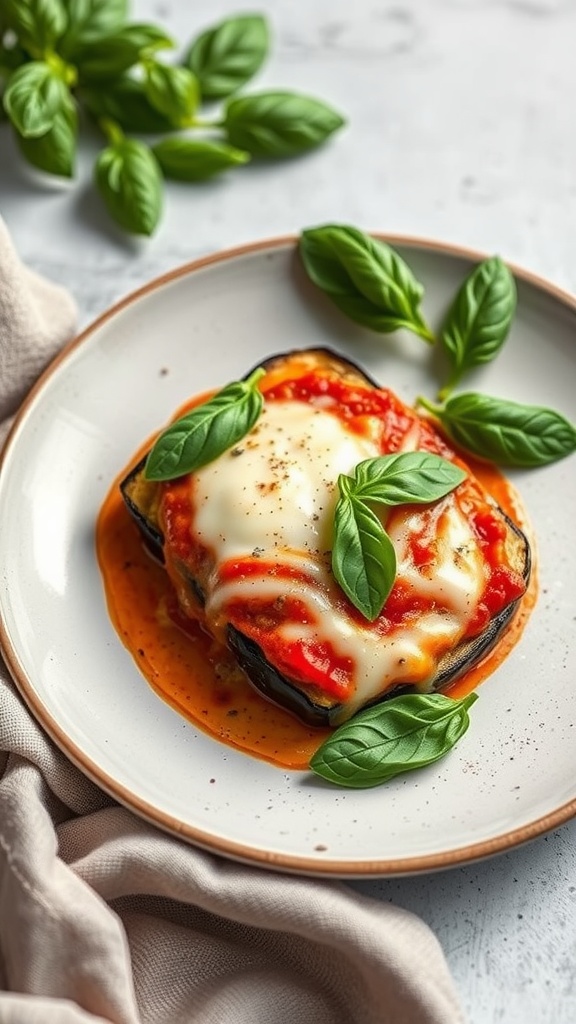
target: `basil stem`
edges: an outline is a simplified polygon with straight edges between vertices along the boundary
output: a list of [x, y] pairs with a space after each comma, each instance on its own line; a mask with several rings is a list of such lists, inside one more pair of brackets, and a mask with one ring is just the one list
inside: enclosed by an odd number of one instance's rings
[[325, 292], [338, 308], [353, 321], [379, 333], [389, 333], [401, 328], [408, 329], [432, 344], [434, 337], [420, 311], [423, 289], [404, 260], [388, 245], [352, 227], [343, 225], [327, 225], [303, 231], [300, 240], [300, 254], [308, 276], [318, 288]]
[[391, 698], [361, 712], [334, 732], [321, 746], [311, 759], [310, 766], [313, 772], [330, 782], [350, 788], [369, 788], [384, 783], [401, 773], [429, 765], [446, 754], [466, 731], [469, 725], [468, 710], [478, 697], [474, 692], [458, 701], [441, 694], [412, 694]]
[[454, 395], [441, 405], [420, 397], [417, 401], [437, 418], [450, 438], [464, 450], [500, 465], [522, 468], [543, 466], [565, 457], [576, 450], [576, 427], [559, 413], [544, 407], [527, 405], [472, 392]]
[[439, 394], [441, 398], [446, 398], [466, 372], [495, 358], [507, 338], [516, 308], [516, 289], [514, 279], [508, 267], [497, 257], [492, 257], [481, 262], [464, 281], [449, 310], [440, 337], [440, 342], [451, 367], [451, 372], [448, 382]]
[[150, 480], [162, 481], [173, 479], [194, 471], [217, 458], [244, 437], [253, 427], [260, 415], [263, 407], [263, 398], [257, 384], [265, 373], [264, 369], [258, 367], [246, 380], [231, 383], [206, 402], [196, 407], [169, 426], [158, 438], [148, 457], [145, 469], [145, 477]]
[[444, 458], [426, 452], [405, 452], [365, 460], [356, 466], [354, 478], [342, 474], [338, 481], [340, 496], [335, 509], [332, 557], [332, 569], [335, 578], [354, 606], [371, 622], [378, 617], [393, 587], [396, 573], [396, 557], [394, 547], [379, 517], [372, 510], [366, 502], [378, 503], [390, 506], [402, 504], [426, 503], [438, 500], [454, 489], [466, 476], [465, 472]]

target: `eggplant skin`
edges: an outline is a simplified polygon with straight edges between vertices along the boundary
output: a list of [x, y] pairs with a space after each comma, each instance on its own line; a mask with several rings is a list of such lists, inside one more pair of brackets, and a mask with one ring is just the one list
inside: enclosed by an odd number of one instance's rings
[[164, 536], [158, 522], [158, 499], [159, 491], [158, 486], [155, 482], [146, 480], [144, 473], [147, 458], [146, 454], [120, 483], [120, 491], [127, 509], [139, 530], [143, 541], [148, 550], [160, 563], [164, 564]]
[[[268, 661], [259, 645], [230, 623], [227, 629], [227, 644], [252, 685], [267, 699], [294, 714], [308, 725], [316, 727], [335, 727], [349, 716], [347, 708], [312, 686], [307, 686], [282, 674]], [[521, 602], [521, 597], [503, 608], [479, 635], [458, 645], [439, 662], [437, 671], [428, 688], [434, 691], [444, 690], [477, 664], [491, 652], [509, 626]], [[164, 539], [158, 518], [160, 484], [145, 479], [144, 472], [147, 455], [121, 481], [120, 489], [127, 508], [140, 532], [145, 546], [156, 560], [164, 564]], [[270, 373], [288, 366], [293, 360], [304, 373], [319, 366], [344, 379], [375, 387], [380, 386], [353, 362], [326, 348], [295, 350], [273, 356], [258, 364]], [[531, 554], [529, 542], [524, 532], [497, 506], [507, 530], [507, 548], [510, 561], [528, 586], [531, 572]], [[179, 568], [198, 605], [203, 606], [204, 596], [201, 584], [191, 576], [187, 567], [182, 564]], [[376, 703], [411, 689], [399, 686], [376, 699]]]

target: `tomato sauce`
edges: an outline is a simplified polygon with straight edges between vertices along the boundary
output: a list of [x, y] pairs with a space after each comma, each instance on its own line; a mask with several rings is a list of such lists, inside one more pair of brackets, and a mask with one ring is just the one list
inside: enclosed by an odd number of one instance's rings
[[[150, 557], [123, 502], [118, 485], [126, 469], [110, 491], [98, 516], [96, 546], [109, 612], [113, 625], [147, 681], [162, 698], [197, 726], [224, 743], [287, 769], [303, 769], [331, 730], [308, 727], [291, 714], [269, 702], [254, 689], [237, 666], [231, 653], [205, 633], [199, 623], [180, 612], [166, 570]], [[394, 451], [408, 427], [405, 409], [389, 392], [358, 388], [350, 399], [350, 386], [309, 375], [295, 381], [281, 381], [266, 390], [267, 398], [308, 398], [322, 394], [338, 403], [343, 398], [338, 389], [346, 387], [346, 416], [361, 429], [364, 416], [386, 413], [390, 433], [385, 442]], [[284, 668], [292, 677], [319, 681], [337, 698], [345, 695], [353, 667], [350, 659], [339, 657], [323, 643], [310, 650], [297, 641], [282, 650]], [[499, 666], [519, 638], [537, 597], [536, 574], [534, 564], [530, 585], [509, 628], [492, 653], [444, 692], [459, 698], [474, 689]], [[191, 547], [186, 486], [175, 481], [170, 484], [164, 522], [180, 559], [188, 560], [203, 556]], [[527, 532], [527, 523], [518, 496], [508, 481], [494, 467], [467, 458], [465, 463], [511, 519]], [[517, 596], [518, 580], [513, 574], [494, 568], [470, 635], [481, 631], [498, 608]], [[488, 561], [497, 563], [498, 546], [504, 541], [501, 523], [487, 511], [478, 512], [475, 525]], [[395, 620], [416, 610], [398, 587], [394, 589], [388, 601], [388, 612]], [[431, 539], [424, 533], [415, 540], [414, 560], [423, 565], [429, 557]], [[432, 430], [425, 448], [454, 456]], [[288, 614], [296, 622], [307, 610], [295, 600]], [[266, 565], [254, 563], [254, 573], [265, 571]], [[228, 565], [226, 572], [234, 573], [234, 566]], [[236, 619], [247, 612], [239, 608]]]

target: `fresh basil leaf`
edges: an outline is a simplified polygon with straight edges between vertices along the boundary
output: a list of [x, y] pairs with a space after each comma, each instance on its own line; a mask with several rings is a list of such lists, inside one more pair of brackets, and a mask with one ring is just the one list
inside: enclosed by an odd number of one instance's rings
[[462, 285], [449, 311], [440, 337], [442, 348], [448, 357], [451, 368], [451, 375], [443, 394], [448, 393], [460, 380], [465, 372], [479, 365], [490, 362], [497, 355], [508, 335], [516, 307], [516, 289], [513, 275], [499, 257], [491, 257], [478, 264]]
[[106, 36], [100, 36], [80, 46], [75, 55], [80, 83], [97, 82], [117, 77], [139, 62], [142, 57], [153, 53], [160, 49], [172, 48], [174, 44], [164, 31], [152, 25], [142, 24], [133, 24], [125, 26]]
[[332, 553], [332, 570], [337, 581], [350, 600], [368, 620], [372, 621], [377, 618], [392, 588], [396, 572], [396, 557], [394, 548], [379, 519], [372, 510], [352, 493], [350, 477], [340, 476], [339, 483], [341, 495], [336, 506], [334, 518], [334, 537]]
[[150, 103], [162, 114], [169, 119], [173, 127], [183, 128], [190, 125], [199, 103], [199, 88], [197, 79], [187, 68], [162, 64], [156, 61], [151, 60], [145, 64], [144, 89]]
[[300, 242], [300, 254], [308, 276], [346, 315], [356, 322], [377, 332], [388, 333], [402, 327], [411, 330], [428, 341], [434, 341], [433, 336], [419, 309], [424, 290], [406, 263], [392, 247], [351, 226], [341, 225], [326, 225], [302, 231]]
[[446, 459], [432, 453], [416, 451], [382, 456], [365, 460], [356, 466], [352, 494], [363, 501], [369, 501], [392, 505], [435, 502], [453, 490], [466, 478], [466, 473], [459, 467]]
[[452, 395], [442, 407], [421, 399], [420, 403], [436, 415], [447, 433], [457, 445], [472, 453], [497, 464], [525, 468], [541, 466], [563, 458], [576, 450], [576, 427], [559, 413], [544, 407], [526, 405], [473, 392]]
[[128, 16], [128, 0], [66, 0], [67, 20], [66, 30], [60, 42], [59, 51], [66, 59], [74, 59], [78, 47], [98, 36], [111, 33], [122, 27]]
[[366, 788], [382, 784], [402, 773], [429, 765], [444, 756], [469, 728], [468, 710], [477, 699], [477, 694], [471, 693], [459, 701], [440, 694], [407, 694], [390, 699], [365, 710], [337, 729], [321, 746], [311, 759], [310, 767], [316, 774], [333, 783], [351, 788]]
[[334, 132], [344, 124], [342, 117], [322, 101], [290, 92], [271, 91], [241, 97], [231, 100], [226, 106], [223, 125], [229, 141], [233, 146], [245, 150], [258, 157], [290, 157], [311, 149], [321, 144]]
[[149, 147], [137, 140], [122, 139], [105, 148], [99, 155], [95, 169], [96, 183], [110, 213], [120, 226], [134, 234], [151, 235], [159, 220], [162, 204], [162, 180], [158, 164]]
[[162, 140], [153, 147], [154, 153], [166, 177], [176, 180], [192, 182], [205, 180], [228, 169], [244, 164], [251, 159], [249, 154], [222, 143], [192, 139], [180, 136], [172, 136]]
[[196, 407], [168, 427], [160, 436], [153, 447], [146, 462], [145, 475], [147, 479], [160, 481], [173, 479], [196, 470], [217, 458], [244, 437], [253, 427], [260, 415], [263, 407], [263, 397], [257, 385], [265, 371], [259, 367], [245, 380], [229, 384], [206, 402]]
[[62, 106], [55, 116], [51, 128], [40, 137], [27, 138], [17, 134], [18, 145], [23, 155], [30, 164], [47, 173], [70, 178], [74, 173], [77, 133], [77, 115], [74, 103], [70, 101]]
[[150, 102], [145, 92], [143, 82], [131, 77], [124, 75], [106, 84], [106, 89], [84, 87], [81, 91], [82, 102], [94, 117], [111, 119], [126, 131], [138, 134], [156, 134], [171, 131], [173, 127], [171, 120], [159, 112]]
[[69, 100], [69, 91], [65, 84], [48, 63], [41, 61], [33, 61], [18, 68], [10, 77], [3, 98], [5, 108], [12, 123], [20, 135], [26, 138], [42, 136], [52, 128], [57, 114]]
[[269, 33], [266, 21], [261, 15], [242, 15], [228, 18], [214, 27], [202, 33], [191, 45], [184, 62], [197, 77], [202, 95], [205, 99], [219, 99], [229, 96], [254, 76], [263, 63], [269, 49]]
[[2, 15], [7, 26], [13, 30], [20, 42], [33, 57], [43, 57], [47, 51], [51, 50], [66, 28], [67, 19], [65, 9], [61, 0], [15, 0], [3, 0], [2, 7]]

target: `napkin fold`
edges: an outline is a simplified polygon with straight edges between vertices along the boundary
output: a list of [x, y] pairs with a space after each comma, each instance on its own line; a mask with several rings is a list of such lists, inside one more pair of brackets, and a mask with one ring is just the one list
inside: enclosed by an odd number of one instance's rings
[[[298, 877], [234, 863], [192, 847], [154, 828], [111, 800], [67, 760], [43, 732], [22, 703], [4, 664], [0, 663], [0, 1024], [317, 1024], [458, 1024], [463, 1020], [456, 992], [439, 944], [426, 924], [405, 910], [358, 895], [343, 883]], [[67, 292], [24, 267], [16, 255], [4, 223], [0, 224], [0, 437], [41, 370], [74, 331], [75, 307]]]

